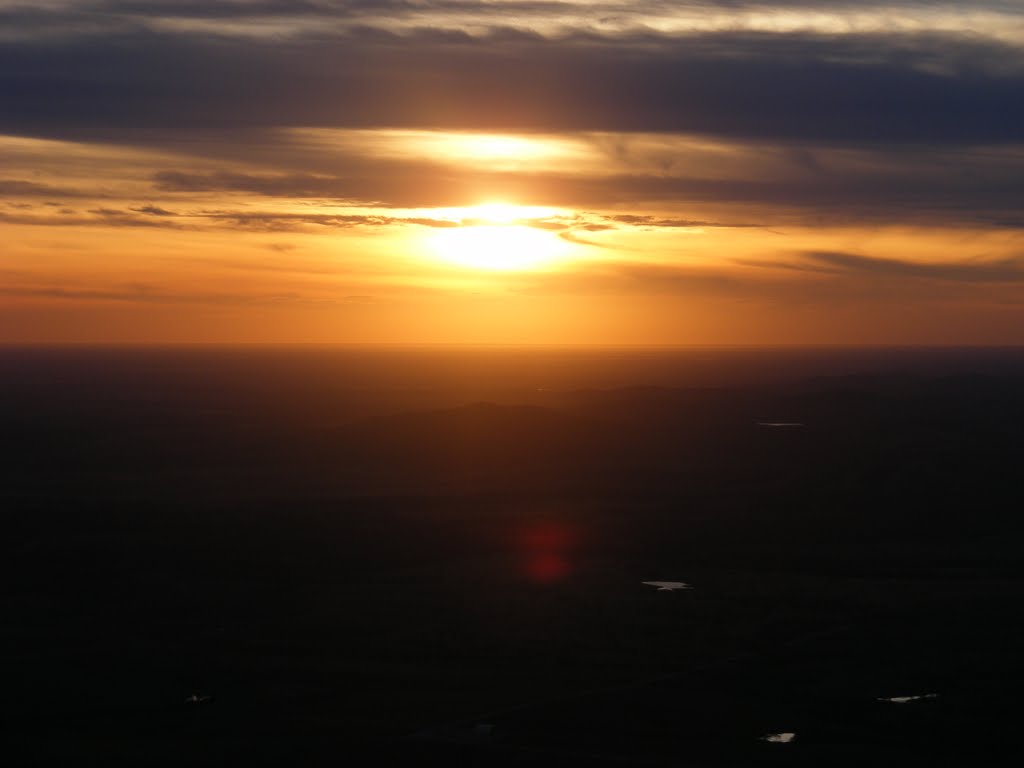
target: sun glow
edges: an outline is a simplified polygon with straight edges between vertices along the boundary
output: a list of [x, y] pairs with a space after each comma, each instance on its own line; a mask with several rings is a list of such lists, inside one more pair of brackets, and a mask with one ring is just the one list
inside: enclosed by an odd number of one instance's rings
[[556, 260], [568, 251], [568, 243], [553, 232], [535, 225], [539, 221], [558, 213], [552, 209], [520, 206], [497, 202], [492, 202], [448, 212], [448, 216], [459, 225], [437, 230], [431, 237], [431, 247], [443, 261], [471, 268], [497, 270], [522, 270], [536, 268]]

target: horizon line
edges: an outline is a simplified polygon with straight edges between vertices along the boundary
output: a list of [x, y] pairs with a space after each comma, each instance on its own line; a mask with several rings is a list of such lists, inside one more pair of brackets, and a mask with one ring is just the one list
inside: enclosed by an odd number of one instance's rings
[[685, 343], [669, 344], [647, 343], [540, 343], [518, 342], [273, 342], [251, 341], [29, 341], [0, 341], [0, 350], [19, 349], [121, 349], [200, 348], [213, 349], [236, 348], [262, 349], [300, 348], [343, 349], [498, 349], [577, 350], [729, 350], [744, 351], [777, 350], [1024, 350], [1024, 344], [1016, 343], [999, 344], [885, 343]]

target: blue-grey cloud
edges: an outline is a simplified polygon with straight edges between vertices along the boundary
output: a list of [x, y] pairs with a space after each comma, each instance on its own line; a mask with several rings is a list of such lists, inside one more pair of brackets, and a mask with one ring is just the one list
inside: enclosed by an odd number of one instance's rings
[[720, 33], [676, 36], [649, 34], [604, 37], [583, 33], [552, 39], [517, 31], [496, 31], [484, 38], [434, 29], [402, 34], [356, 28], [344, 34], [242, 40], [204, 33], [183, 34], [135, 27], [65, 39], [16, 39], [0, 44], [0, 132], [151, 141], [170, 134], [229, 132], [276, 126], [437, 127], [468, 129], [678, 131], [801, 142], [822, 141], [944, 144], [1024, 142], [1024, 80], [1017, 46], [967, 35]]

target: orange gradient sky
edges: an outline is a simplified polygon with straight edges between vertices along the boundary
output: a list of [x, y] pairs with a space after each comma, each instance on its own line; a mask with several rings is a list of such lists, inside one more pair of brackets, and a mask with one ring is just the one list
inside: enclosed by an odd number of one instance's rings
[[0, 41], [4, 109], [0, 129], [0, 342], [258, 342], [643, 344], [1024, 344], [1024, 119], [1024, 106], [1005, 97], [1024, 86], [1023, 27], [1012, 7], [993, 1], [966, 13], [955, 6], [873, 2], [792, 3], [610, 3], [600, 20], [587, 4], [448, 2], [378, 9], [331, 1], [292, 9], [266, 2], [184, 4], [52, 1], [35, 8], [0, 1], [7, 31]]

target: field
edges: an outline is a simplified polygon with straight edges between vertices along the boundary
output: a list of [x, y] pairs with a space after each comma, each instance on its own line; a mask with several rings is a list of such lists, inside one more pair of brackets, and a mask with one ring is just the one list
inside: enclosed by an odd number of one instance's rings
[[[1019, 483], [1024, 402], [1024, 359], [1019, 351], [926, 352], [700, 353], [439, 352], [6, 350], [0, 356], [3, 538], [2, 651], [7, 664], [0, 726], [15, 765], [314, 765], [391, 760], [415, 765], [1003, 765], [1022, 756], [1015, 734], [1024, 669], [1024, 565]], [[692, 589], [660, 592], [642, 581], [685, 581]], [[774, 733], [796, 733], [791, 744], [763, 741]], [[880, 698], [928, 696], [902, 704]]]

